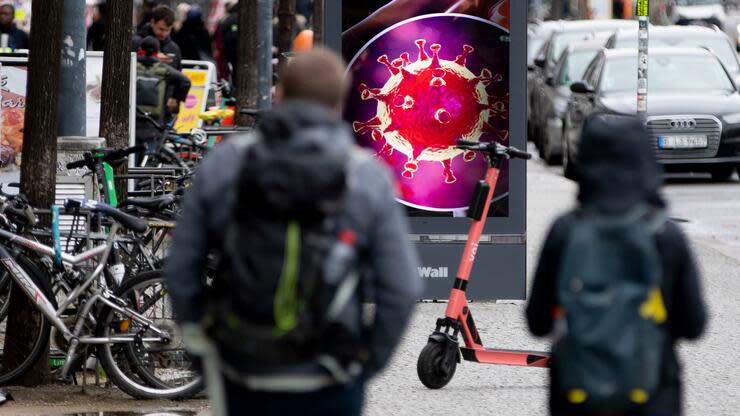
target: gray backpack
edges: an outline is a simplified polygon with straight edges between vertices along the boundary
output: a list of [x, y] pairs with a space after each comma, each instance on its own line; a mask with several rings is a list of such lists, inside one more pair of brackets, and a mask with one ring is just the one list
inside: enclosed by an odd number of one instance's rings
[[662, 352], [667, 334], [664, 323], [668, 317], [660, 290], [661, 274], [661, 260], [655, 244], [654, 232], [666, 222], [663, 213], [650, 213], [646, 207], [639, 207], [623, 216], [603, 216], [580, 213], [570, 230], [557, 278], [557, 300], [564, 313], [564, 332], [553, 348], [553, 381], [560, 395], [570, 404], [585, 411], [628, 411], [646, 403], [659, 387]]

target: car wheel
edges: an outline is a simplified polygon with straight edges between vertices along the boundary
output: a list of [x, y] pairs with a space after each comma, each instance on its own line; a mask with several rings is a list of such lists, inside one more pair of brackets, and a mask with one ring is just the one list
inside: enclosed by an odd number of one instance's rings
[[541, 151], [541, 157], [545, 162], [548, 165], [552, 166], [558, 164], [563, 159], [553, 154], [552, 150], [552, 146], [550, 142], [549, 135], [545, 134]]
[[734, 171], [734, 168], [730, 166], [723, 166], [719, 167], [711, 168], [710, 173], [713, 181], [718, 182], [723, 182], [728, 180], [732, 175]]

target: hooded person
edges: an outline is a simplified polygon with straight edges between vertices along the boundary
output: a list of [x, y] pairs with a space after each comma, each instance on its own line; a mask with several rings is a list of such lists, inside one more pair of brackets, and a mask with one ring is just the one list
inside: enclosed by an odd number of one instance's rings
[[[589, 116], [584, 125], [576, 175], [579, 184], [578, 205], [576, 209], [557, 218], [550, 229], [541, 252], [526, 312], [526, 316], [530, 330], [535, 336], [544, 336], [552, 333], [556, 323], [562, 314], [558, 297], [559, 273], [572, 230], [585, 216], [596, 215], [606, 218], [617, 218], [640, 209], [646, 209], [646, 217], [660, 216], [666, 205], [660, 194], [661, 171], [657, 163], [643, 122], [638, 117], [601, 114]], [[658, 387], [647, 402], [629, 415], [682, 415], [682, 389], [680, 365], [676, 353], [676, 343], [680, 338], [695, 339], [701, 335], [705, 326], [706, 316], [699, 276], [690, 247], [682, 230], [673, 222], [664, 220], [652, 235], [661, 267], [660, 289], [667, 314], [665, 343], [655, 348], [662, 350]], [[574, 408], [562, 395], [551, 368], [550, 409], [552, 415], [578, 416], [588, 414]]]

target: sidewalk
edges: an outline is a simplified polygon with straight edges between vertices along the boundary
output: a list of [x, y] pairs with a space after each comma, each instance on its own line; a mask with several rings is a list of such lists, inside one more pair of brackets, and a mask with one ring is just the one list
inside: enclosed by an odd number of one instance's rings
[[51, 416], [92, 414], [97, 415], [114, 414], [118, 416], [155, 414], [162, 415], [207, 415], [207, 400], [201, 399], [182, 401], [158, 400], [136, 400], [127, 395], [116, 388], [107, 388], [90, 385], [86, 386], [84, 393], [81, 386], [53, 385], [46, 385], [34, 388], [9, 386], [2, 388], [13, 396], [14, 401], [9, 401], [0, 406], [0, 415], [46, 415]]

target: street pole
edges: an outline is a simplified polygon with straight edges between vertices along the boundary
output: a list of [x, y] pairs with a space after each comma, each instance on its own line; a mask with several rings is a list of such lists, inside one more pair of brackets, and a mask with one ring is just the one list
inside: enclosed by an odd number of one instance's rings
[[59, 101], [65, 104], [58, 109], [59, 115], [58, 136], [86, 136], [86, 34], [85, 17], [86, 4], [85, 0], [64, 0], [63, 26], [59, 80]]
[[325, 0], [314, 0], [313, 17], [312, 27], [313, 31], [313, 43], [316, 47], [324, 44], [324, 33], [325, 11]]
[[648, 44], [649, 34], [648, 30], [649, 18], [649, 0], [637, 0], [637, 13], [639, 25], [638, 32], [638, 75], [637, 98], [637, 115], [645, 118], [647, 110], [648, 86]]
[[[239, 36], [237, 46], [236, 97], [238, 109], [267, 109], [271, 106], [272, 68], [272, 0], [240, 0], [238, 5], [239, 15], [238, 24]], [[242, 114], [237, 114], [237, 126], [252, 126], [256, 123], [254, 117]]]

